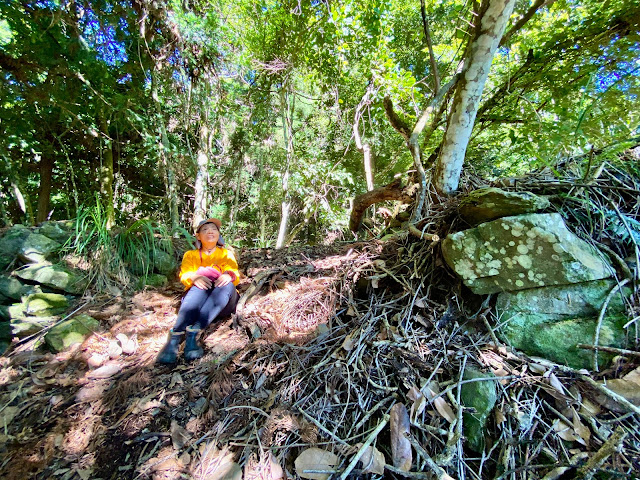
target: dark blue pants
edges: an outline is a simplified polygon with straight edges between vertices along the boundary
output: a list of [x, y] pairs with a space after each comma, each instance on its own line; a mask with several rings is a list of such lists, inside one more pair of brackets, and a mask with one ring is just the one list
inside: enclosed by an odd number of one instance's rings
[[234, 312], [236, 307], [239, 296], [233, 284], [230, 283], [222, 287], [216, 287], [206, 290], [193, 286], [188, 290], [182, 301], [173, 331], [178, 332], [184, 331], [188, 326], [199, 324], [200, 328], [204, 329], [218, 318], [223, 318]]

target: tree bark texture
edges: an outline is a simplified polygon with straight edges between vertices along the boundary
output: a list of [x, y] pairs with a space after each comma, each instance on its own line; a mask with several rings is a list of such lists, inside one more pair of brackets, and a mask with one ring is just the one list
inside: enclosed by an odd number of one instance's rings
[[383, 201], [394, 200], [400, 201], [404, 203], [410, 203], [415, 199], [403, 189], [400, 178], [385, 186], [377, 188], [358, 196], [354, 199], [354, 203], [350, 218], [349, 228], [356, 233], [360, 227], [364, 213], [369, 206]]
[[448, 126], [443, 141], [443, 145], [436, 165], [435, 180], [436, 189], [441, 193], [450, 194], [457, 190], [462, 169], [464, 158], [476, 116], [478, 107], [494, 55], [514, 7], [515, 0], [488, 0], [480, 18], [480, 27], [472, 42], [462, 75], [459, 81], [451, 109]]
[[54, 163], [53, 157], [48, 153], [43, 153], [40, 160], [39, 170], [40, 178], [40, 182], [38, 194], [38, 201], [36, 218], [36, 222], [39, 223], [46, 221], [49, 215], [50, 205], [50, 197], [52, 182], [52, 175]]

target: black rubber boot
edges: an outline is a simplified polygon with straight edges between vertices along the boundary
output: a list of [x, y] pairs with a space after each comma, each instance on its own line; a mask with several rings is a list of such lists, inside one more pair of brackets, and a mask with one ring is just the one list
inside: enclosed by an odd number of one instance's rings
[[203, 349], [198, 345], [197, 340], [197, 334], [200, 332], [200, 328], [197, 326], [191, 326], [186, 328], [186, 341], [185, 345], [184, 354], [185, 360], [190, 361], [197, 359], [202, 357], [204, 353]]
[[181, 342], [185, 335], [185, 332], [174, 332], [172, 329], [169, 333], [168, 340], [167, 342], [156, 358], [156, 363], [165, 364], [174, 364], [177, 362], [178, 352], [179, 347]]

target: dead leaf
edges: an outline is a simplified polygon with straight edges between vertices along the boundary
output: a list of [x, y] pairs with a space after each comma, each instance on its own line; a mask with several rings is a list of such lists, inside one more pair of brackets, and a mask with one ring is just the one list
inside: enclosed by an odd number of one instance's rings
[[347, 335], [345, 339], [342, 344], [342, 348], [346, 351], [348, 352], [352, 350], [354, 345], [354, 343], [353, 339], [351, 335]]
[[97, 368], [103, 365], [103, 364], [105, 360], [105, 356], [95, 353], [91, 355], [87, 361], [87, 365], [91, 368]]
[[432, 382], [430, 385], [425, 388], [425, 391], [428, 399], [432, 402], [438, 413], [450, 423], [452, 423], [456, 420], [456, 416], [453, 411], [450, 405], [445, 401], [443, 397], [438, 396], [437, 385]]
[[563, 385], [555, 375], [554, 373], [550, 372], [548, 376], [548, 380], [551, 386], [558, 391], [561, 395], [565, 395], [565, 391]]
[[136, 352], [138, 347], [137, 335], [135, 333], [130, 339], [123, 333], [119, 333], [121, 334], [116, 335], [116, 339], [119, 341], [122, 348], [122, 352], [127, 355], [130, 355]]
[[529, 370], [533, 372], [534, 373], [540, 374], [544, 374], [547, 370], [545, 366], [535, 363], [530, 363], [529, 366]]
[[305, 450], [296, 458], [295, 463], [296, 473], [302, 478], [314, 480], [327, 480], [331, 475], [331, 473], [306, 473], [306, 471], [311, 470], [333, 471], [340, 461], [338, 456], [331, 452], [314, 447]]
[[371, 284], [372, 288], [376, 289], [379, 288], [379, 278], [377, 277], [372, 277], [371, 280]]
[[172, 420], [171, 425], [170, 431], [173, 447], [177, 450], [181, 449], [185, 444], [191, 438], [191, 434], [187, 430], [182, 427], [174, 420]]
[[606, 387], [621, 396], [625, 398], [630, 402], [637, 406], [640, 406], [640, 366], [623, 377], [619, 379], [614, 379], [607, 381]]
[[416, 307], [421, 308], [425, 308], [426, 306], [423, 300], [424, 299], [417, 299], [414, 304]]
[[99, 368], [87, 374], [87, 378], [100, 379], [108, 378], [118, 373], [122, 370], [122, 364], [118, 363], [110, 363]]
[[0, 429], [3, 429], [11, 424], [13, 420], [20, 410], [20, 408], [15, 406], [6, 406], [0, 413]]
[[201, 444], [199, 449], [200, 457], [193, 468], [193, 477], [198, 480], [214, 479], [221, 480], [242, 480], [242, 471], [238, 464], [234, 462], [234, 453], [229, 451], [228, 446], [218, 450], [215, 441]]
[[[384, 468], [386, 464], [385, 458], [382, 452], [372, 446], [365, 447], [365, 449], [363, 454], [359, 460], [362, 466], [362, 474], [371, 473], [379, 475], [384, 475]], [[357, 444], [356, 447], [360, 448], [363, 444]]]
[[495, 408], [494, 413], [495, 411], [495, 420], [497, 425], [501, 425], [506, 419], [505, 415], [503, 413], [499, 408]]
[[115, 341], [110, 341], [109, 344], [108, 350], [108, 354], [109, 358], [114, 359], [119, 357], [122, 353], [122, 347]]
[[410, 417], [411, 421], [415, 423], [418, 417], [424, 410], [427, 404], [427, 401], [425, 397], [422, 393], [416, 386], [412, 386], [407, 394], [408, 398], [413, 401], [410, 411]]
[[284, 471], [271, 451], [265, 455], [261, 455], [262, 458], [259, 461], [253, 453], [245, 465], [244, 476], [244, 480], [279, 480], [284, 478]]
[[393, 466], [403, 471], [410, 471], [412, 463], [412, 455], [411, 444], [405, 434], [410, 433], [410, 421], [405, 404], [397, 403], [391, 408], [390, 415], [391, 445]]
[[552, 426], [560, 438], [566, 441], [577, 441], [573, 428], [572, 428], [561, 420], [557, 419]]
[[169, 389], [173, 388], [176, 385], [181, 385], [185, 384], [179, 372], [173, 372], [170, 382], [169, 387]]
[[347, 310], [346, 315], [349, 316], [353, 317], [356, 316], [356, 313], [353, 307], [351, 306], [349, 306]]
[[576, 440], [583, 445], [588, 446], [591, 434], [590, 429], [582, 423], [579, 416], [577, 412], [572, 407], [573, 413], [573, 417], [572, 421], [574, 430], [577, 435]]

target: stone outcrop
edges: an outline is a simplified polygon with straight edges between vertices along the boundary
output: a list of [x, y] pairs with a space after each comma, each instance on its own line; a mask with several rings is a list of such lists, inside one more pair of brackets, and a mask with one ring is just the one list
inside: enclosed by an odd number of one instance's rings
[[568, 230], [561, 216], [557, 213], [547, 214], [529, 214], [503, 218], [482, 224], [474, 228], [449, 235], [444, 241], [442, 247], [444, 257], [447, 262], [474, 293], [485, 294], [557, 285], [563, 285], [607, 278], [614, 273], [613, 269], [597, 250]]
[[[592, 368], [594, 352], [577, 348], [577, 344], [593, 345], [598, 316], [606, 298], [617, 283], [611, 280], [596, 281], [557, 287], [550, 287], [502, 293], [498, 296], [496, 306], [497, 315], [500, 320], [500, 327], [497, 332], [507, 343], [531, 355], [540, 356], [576, 368]], [[620, 347], [625, 341], [625, 333], [623, 326], [627, 320], [623, 298], [628, 297], [630, 290], [623, 290], [611, 298], [600, 331], [598, 345]], [[600, 363], [605, 363], [611, 359], [612, 355], [600, 352], [599, 357]]]
[[46, 261], [52, 254], [60, 249], [61, 244], [43, 235], [36, 233], [32, 233], [23, 242], [18, 253], [20, 259], [25, 263], [38, 263]]
[[44, 338], [46, 343], [53, 351], [58, 352], [67, 348], [76, 343], [81, 343], [91, 334], [99, 328], [100, 324], [96, 319], [85, 314], [80, 314], [53, 327], [48, 331]]
[[59, 265], [51, 265], [42, 263], [26, 265], [14, 272], [21, 279], [41, 284], [53, 289], [67, 292], [73, 294], [80, 294], [86, 286], [84, 280], [77, 274], [69, 269]]
[[15, 225], [5, 233], [5, 235], [0, 238], [0, 271], [6, 269], [11, 264], [15, 262], [18, 253], [24, 241], [30, 234], [30, 230], [26, 227], [22, 225]]
[[549, 200], [545, 197], [540, 196], [527, 192], [508, 192], [498, 188], [491, 187], [489, 188], [483, 188], [473, 191], [461, 201], [459, 208], [459, 213], [463, 220], [471, 225], [475, 225], [504, 217], [533, 213], [548, 208], [550, 204]]

